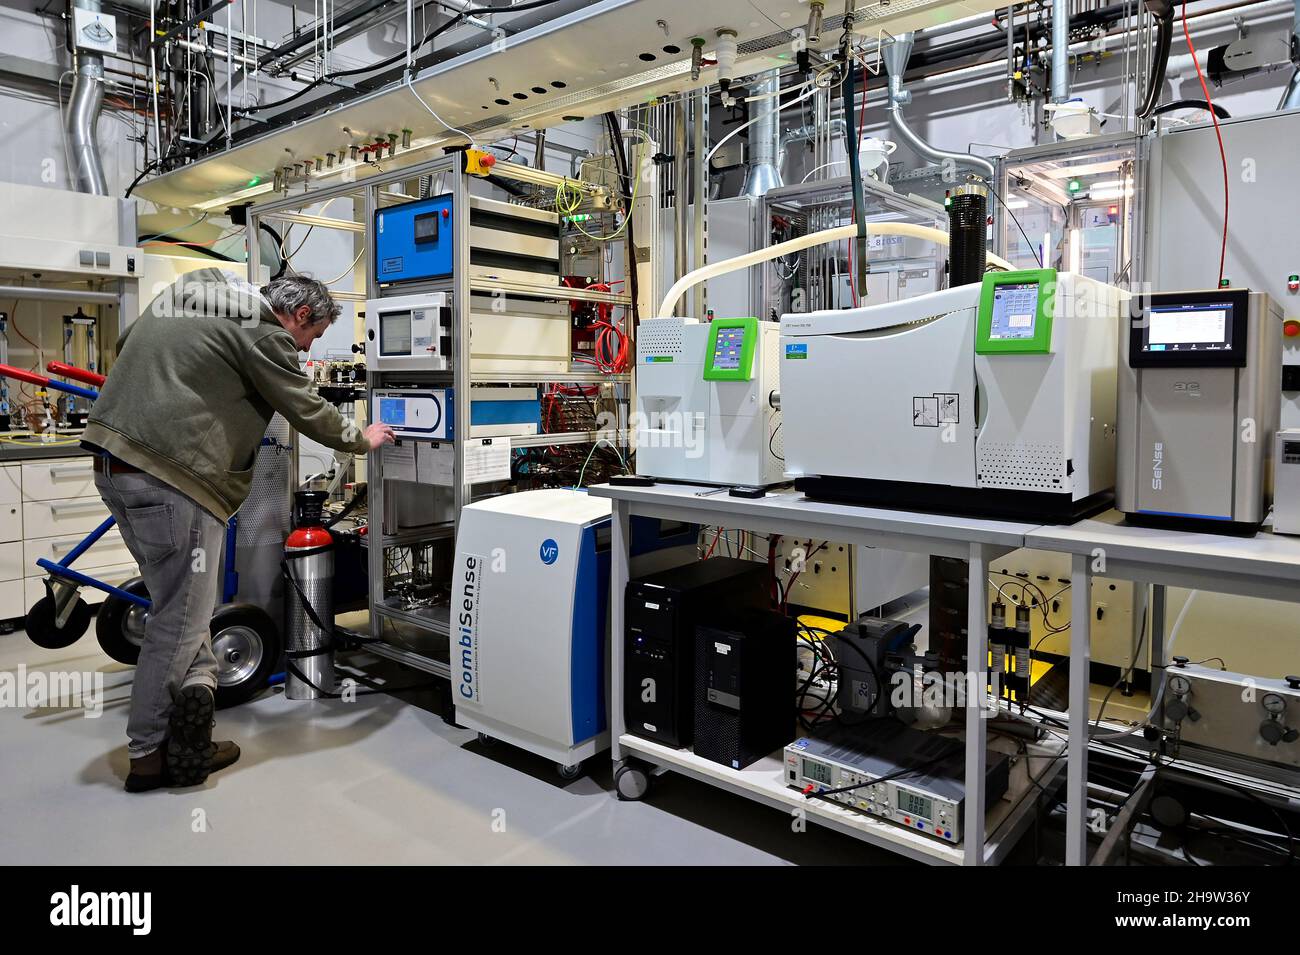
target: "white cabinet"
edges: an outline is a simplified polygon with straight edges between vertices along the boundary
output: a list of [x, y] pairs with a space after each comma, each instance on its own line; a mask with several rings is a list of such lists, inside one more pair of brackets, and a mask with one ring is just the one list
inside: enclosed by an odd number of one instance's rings
[[21, 465], [21, 480], [24, 499], [30, 501], [52, 500], [73, 498], [98, 497], [94, 482], [93, 458], [86, 456], [82, 457], [55, 459], [51, 461], [25, 462]]
[[23, 505], [24, 540], [72, 534], [85, 534], [97, 527], [109, 514], [107, 508], [97, 495], [92, 497], [52, 500], [24, 500]]
[[[0, 619], [21, 617], [45, 594], [44, 573], [35, 563], [39, 557], [55, 561], [63, 560], [87, 534], [110, 516], [94, 485], [93, 460], [88, 454], [70, 457], [32, 459], [0, 466]], [[111, 530], [73, 563], [74, 568], [116, 586], [138, 574], [138, 570], [117, 529]], [[82, 588], [81, 597], [92, 605], [100, 603], [106, 595], [92, 588]]]

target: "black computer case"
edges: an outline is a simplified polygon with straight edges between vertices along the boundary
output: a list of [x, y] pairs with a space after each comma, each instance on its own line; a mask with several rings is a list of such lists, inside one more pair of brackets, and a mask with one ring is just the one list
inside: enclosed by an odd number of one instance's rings
[[695, 724], [694, 754], [739, 770], [780, 749], [794, 738], [797, 718], [793, 677], [797, 669], [795, 621], [781, 614], [767, 611], [738, 614], [725, 628], [697, 625]]
[[723, 557], [694, 562], [628, 582], [625, 603], [624, 715], [627, 732], [680, 749], [693, 743], [696, 628], [701, 623], [722, 625], [736, 613], [766, 610], [770, 604], [770, 571], [764, 563]]

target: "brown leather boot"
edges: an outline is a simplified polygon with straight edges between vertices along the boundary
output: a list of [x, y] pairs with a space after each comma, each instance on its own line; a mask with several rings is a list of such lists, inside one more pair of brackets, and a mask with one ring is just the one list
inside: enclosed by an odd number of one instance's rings
[[215, 741], [216, 751], [212, 758], [209, 774], [216, 772], [237, 762], [241, 753], [239, 746], [234, 741]]
[[166, 784], [166, 769], [164, 757], [165, 744], [161, 747], [148, 755], [130, 759], [130, 771], [125, 783], [125, 791], [132, 793], [140, 793], [160, 788]]

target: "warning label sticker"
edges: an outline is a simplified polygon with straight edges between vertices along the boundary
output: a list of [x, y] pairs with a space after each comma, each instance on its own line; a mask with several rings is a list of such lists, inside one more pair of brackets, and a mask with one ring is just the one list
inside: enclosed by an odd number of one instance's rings
[[943, 425], [956, 424], [960, 422], [960, 395], [951, 393], [937, 393], [927, 396], [913, 396], [913, 427], [939, 427]]
[[932, 396], [915, 396], [913, 400], [913, 427], [939, 427], [939, 402], [937, 398]]
[[960, 398], [958, 394], [938, 393], [934, 396], [938, 399], [938, 419], [941, 424], [954, 424], [960, 422]]

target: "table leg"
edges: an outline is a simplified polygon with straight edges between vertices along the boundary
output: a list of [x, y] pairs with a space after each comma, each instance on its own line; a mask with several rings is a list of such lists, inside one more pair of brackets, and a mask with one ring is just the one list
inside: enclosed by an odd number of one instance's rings
[[619, 741], [624, 732], [624, 716], [623, 693], [624, 667], [625, 595], [630, 573], [630, 505], [625, 501], [616, 501], [612, 501], [610, 560], [610, 616], [609, 689], [608, 698], [610, 702], [609, 720], [611, 737], [611, 757], [617, 764], [623, 757]]
[[968, 584], [968, 617], [965, 784], [966, 788], [963, 833], [964, 865], [982, 865], [985, 857], [985, 789], [987, 758], [987, 739], [985, 719], [987, 715], [986, 673], [988, 653], [988, 628], [986, 615], [988, 566], [988, 557], [983, 545], [973, 544], [970, 549]]
[[[1164, 681], [1166, 661], [1165, 629], [1166, 619], [1167, 593], [1165, 585], [1156, 584], [1151, 586], [1151, 617], [1150, 621], [1151, 633], [1150, 637], [1151, 697], [1155, 700]], [[1154, 719], [1158, 720], [1161, 714], [1154, 714]]]
[[1089, 735], [1089, 717], [1091, 593], [1092, 574], [1089, 555], [1073, 555], [1071, 572], [1072, 600], [1069, 679], [1066, 850], [1066, 864], [1075, 866], [1087, 863], [1087, 762]]

